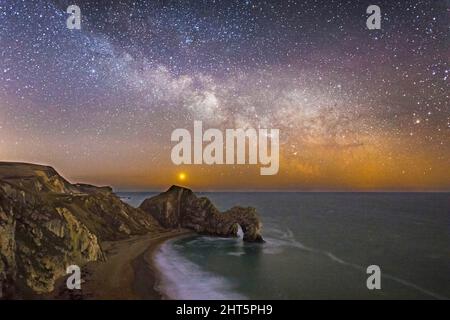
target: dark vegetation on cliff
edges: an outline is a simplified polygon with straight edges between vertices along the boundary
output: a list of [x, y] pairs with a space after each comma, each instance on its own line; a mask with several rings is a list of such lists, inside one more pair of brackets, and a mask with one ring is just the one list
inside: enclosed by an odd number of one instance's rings
[[261, 224], [254, 208], [235, 207], [223, 213], [219, 212], [207, 198], [198, 198], [191, 190], [175, 186], [155, 197], [146, 200], [139, 208], [135, 208], [121, 201], [112, 191], [111, 187], [99, 187], [83, 184], [71, 184], [61, 176], [51, 167], [31, 164], [0, 162], [0, 298], [24, 297], [53, 291], [56, 279], [64, 275], [67, 266], [74, 264], [82, 265], [90, 261], [103, 261], [106, 257], [101, 246], [101, 241], [126, 239], [130, 236], [162, 231], [166, 229], [185, 228], [204, 234], [228, 237], [237, 236], [238, 224], [243, 228], [245, 241], [262, 242]]

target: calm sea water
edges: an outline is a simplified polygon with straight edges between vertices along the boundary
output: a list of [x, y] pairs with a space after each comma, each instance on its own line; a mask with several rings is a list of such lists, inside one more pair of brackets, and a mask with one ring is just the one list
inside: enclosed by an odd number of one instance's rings
[[[264, 225], [263, 234], [267, 244], [244, 244], [241, 239], [226, 239], [202, 236], [191, 236], [167, 242], [161, 247], [156, 259], [158, 266], [164, 274], [163, 290], [175, 298], [188, 299], [352, 299], [449, 299], [450, 292], [450, 194], [440, 193], [204, 193], [219, 209], [224, 210], [235, 205], [253, 206], [257, 208]], [[381, 290], [368, 290], [366, 286], [366, 267], [377, 264], [381, 269]], [[150, 193], [120, 194], [126, 197], [125, 201], [137, 206]]]

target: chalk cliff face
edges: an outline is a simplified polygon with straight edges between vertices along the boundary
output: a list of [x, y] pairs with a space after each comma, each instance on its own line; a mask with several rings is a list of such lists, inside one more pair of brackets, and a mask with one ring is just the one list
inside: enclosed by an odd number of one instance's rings
[[199, 233], [227, 237], [237, 237], [238, 225], [240, 225], [244, 234], [244, 241], [249, 242], [264, 242], [261, 233], [262, 224], [254, 208], [234, 207], [226, 212], [220, 212], [207, 197], [198, 197], [189, 189], [177, 186], [172, 186], [169, 190], [157, 196], [147, 199], [141, 204], [140, 208], [151, 215], [163, 226], [167, 228], [179, 228], [181, 227], [191, 229]]
[[140, 208], [134, 208], [123, 202], [115, 195], [110, 187], [99, 187], [83, 184], [71, 184], [50, 167], [31, 164], [0, 162], [0, 298], [35, 297], [35, 293], [45, 293], [53, 290], [57, 278], [64, 275], [67, 267], [72, 264], [81, 265], [90, 261], [100, 261], [106, 259], [100, 243], [105, 240], [119, 240], [135, 235], [161, 231], [165, 228], [188, 228], [199, 233], [227, 237], [237, 236], [238, 224], [244, 232], [244, 241], [253, 242], [263, 242], [261, 231], [262, 225], [254, 208], [235, 207], [223, 213], [216, 209], [209, 199], [197, 196], [189, 189], [173, 186], [166, 192], [144, 201]]
[[158, 223], [149, 215], [124, 203], [107, 187], [99, 188], [89, 185], [71, 184], [59, 175], [53, 168], [44, 166], [18, 163], [0, 163], [0, 298], [11, 297], [19, 291], [22, 296], [28, 292], [41, 293], [53, 290], [55, 279], [65, 274], [66, 267], [72, 264], [82, 264], [89, 261], [103, 260], [104, 256], [99, 241], [125, 238], [132, 234], [141, 234], [161, 229]]

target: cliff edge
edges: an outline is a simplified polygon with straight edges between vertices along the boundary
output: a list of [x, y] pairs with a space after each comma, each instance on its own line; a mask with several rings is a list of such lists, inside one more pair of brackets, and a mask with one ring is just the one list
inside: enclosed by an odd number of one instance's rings
[[262, 224], [254, 208], [235, 207], [222, 213], [206, 197], [197, 197], [191, 190], [174, 185], [165, 192], [144, 201], [138, 209], [123, 202], [115, 195], [110, 187], [100, 187], [84, 184], [73, 184], [66, 180], [53, 167], [23, 163], [0, 162], [0, 299], [36, 297], [36, 295], [53, 291], [56, 279], [64, 275], [67, 267], [74, 264], [81, 266], [90, 261], [102, 261], [106, 258], [100, 242], [105, 241], [128, 239], [131, 235], [141, 235], [181, 228], [193, 230], [198, 233], [224, 237], [236, 237], [240, 225], [244, 233], [244, 242], [264, 242], [261, 233]]
[[111, 188], [69, 183], [51, 167], [32, 164], [0, 162], [0, 298], [23, 296], [53, 291], [55, 279], [65, 274], [66, 267], [73, 264], [81, 265], [89, 261], [104, 260], [104, 255], [99, 241], [124, 239], [133, 234], [142, 234], [161, 229], [157, 221], [147, 214], [124, 203], [113, 193]]

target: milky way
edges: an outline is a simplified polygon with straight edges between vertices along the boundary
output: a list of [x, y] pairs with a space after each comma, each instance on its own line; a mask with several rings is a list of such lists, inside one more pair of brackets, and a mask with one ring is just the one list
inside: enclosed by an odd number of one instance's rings
[[[186, 185], [201, 189], [389, 190], [450, 190], [450, 107], [449, 103], [450, 41], [449, 33], [450, 1], [198, 1], [0, 1], [0, 160], [48, 163], [74, 181], [108, 184], [120, 189], [143, 189], [162, 188], [174, 182], [180, 170], [187, 173]], [[218, 128], [280, 128], [280, 174], [272, 177], [259, 177], [257, 168], [246, 166], [174, 166], [170, 160], [170, 133], [176, 128], [192, 128], [193, 120], [202, 120], [206, 126]], [[382, 30], [368, 30], [366, 8], [372, 4], [381, 6]], [[79, 5], [82, 17], [81, 30], [68, 30], [66, 8], [71, 4]]]

